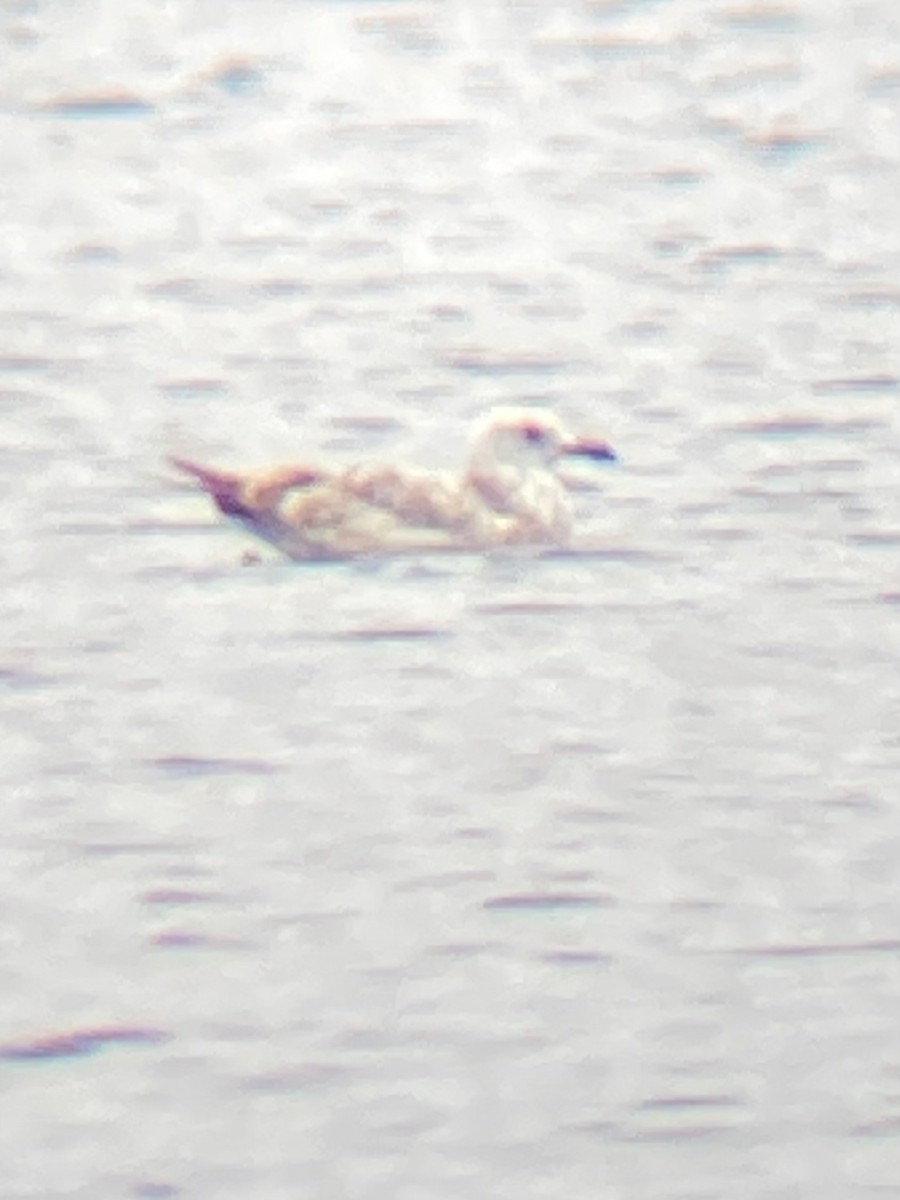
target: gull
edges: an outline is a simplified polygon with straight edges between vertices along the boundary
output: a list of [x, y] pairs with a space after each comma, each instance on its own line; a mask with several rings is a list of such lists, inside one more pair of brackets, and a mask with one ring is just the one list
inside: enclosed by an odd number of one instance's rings
[[169, 459], [174, 467], [195, 479], [214, 501], [219, 511], [293, 560], [339, 559], [362, 555], [436, 550], [483, 551], [498, 547], [523, 545], [557, 547], [567, 545], [572, 531], [571, 497], [555, 469], [563, 458], [578, 457], [600, 461], [615, 460], [615, 453], [604, 440], [573, 436], [553, 413], [525, 409], [501, 409], [493, 412], [475, 426], [468, 462], [460, 474], [373, 462], [343, 467], [292, 465], [243, 471], [222, 470], [179, 457]]

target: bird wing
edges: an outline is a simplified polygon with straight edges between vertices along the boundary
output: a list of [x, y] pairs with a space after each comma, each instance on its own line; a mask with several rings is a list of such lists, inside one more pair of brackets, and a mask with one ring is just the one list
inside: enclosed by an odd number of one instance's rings
[[299, 560], [345, 558], [368, 553], [397, 553], [434, 550], [469, 550], [558, 539], [541, 508], [511, 501], [502, 487], [494, 493], [486, 486], [473, 486], [472, 478], [382, 464], [365, 464], [341, 471], [306, 465], [292, 465], [254, 471], [227, 471], [175, 457], [172, 464], [198, 481], [223, 514], [238, 521], [251, 534], [275, 546], [288, 557]]
[[174, 467], [196, 479], [225, 515], [241, 518], [251, 518], [260, 511], [274, 510], [287, 492], [298, 488], [302, 489], [324, 482], [331, 474], [321, 467], [287, 465], [255, 471], [230, 471], [208, 466], [180, 457], [173, 457], [169, 460]]
[[338, 558], [367, 553], [462, 547], [469, 545], [475, 532], [478, 505], [449, 476], [386, 465], [363, 465], [340, 472], [312, 466], [284, 466], [256, 471], [228, 471], [179, 457], [170, 460], [177, 469], [197, 480], [223, 514], [239, 522], [245, 529], [295, 559]]
[[463, 548], [470, 543], [475, 517], [467, 497], [449, 476], [386, 465], [365, 465], [352, 468], [311, 489], [289, 495], [279, 509], [281, 518], [292, 532], [282, 548], [295, 557], [309, 557], [311, 551], [337, 557], [374, 552], [398, 552], [422, 549]]

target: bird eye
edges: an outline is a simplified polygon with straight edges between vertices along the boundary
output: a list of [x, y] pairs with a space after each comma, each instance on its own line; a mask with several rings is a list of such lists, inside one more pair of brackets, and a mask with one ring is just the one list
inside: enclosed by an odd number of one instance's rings
[[524, 433], [526, 440], [532, 443], [540, 443], [544, 438], [544, 431], [540, 426], [534, 425], [525, 426]]

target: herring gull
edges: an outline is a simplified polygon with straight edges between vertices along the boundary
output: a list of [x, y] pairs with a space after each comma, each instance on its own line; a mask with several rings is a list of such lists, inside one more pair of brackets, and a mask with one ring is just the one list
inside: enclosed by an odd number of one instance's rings
[[565, 546], [572, 528], [572, 505], [566, 488], [555, 469], [565, 455], [613, 461], [616, 454], [604, 440], [573, 436], [553, 414], [526, 409], [495, 410], [475, 427], [468, 464], [460, 474], [379, 463], [364, 463], [348, 467], [294, 465], [243, 471], [225, 471], [173, 456], [172, 465], [197, 480], [223, 513], [294, 560], [345, 558], [365, 554], [437, 550], [477, 551], [512, 545]]

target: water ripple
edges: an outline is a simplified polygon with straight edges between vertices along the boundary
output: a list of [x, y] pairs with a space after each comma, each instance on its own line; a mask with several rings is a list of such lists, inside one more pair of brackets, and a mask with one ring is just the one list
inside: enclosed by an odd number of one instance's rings
[[894, 954], [900, 951], [900, 939], [885, 939], [849, 943], [793, 944], [780, 944], [740, 947], [729, 952], [736, 955], [756, 958], [810, 958], [885, 953]]
[[168, 1040], [170, 1035], [161, 1030], [147, 1027], [120, 1027], [110, 1026], [53, 1034], [26, 1041], [0, 1044], [0, 1058], [9, 1061], [38, 1061], [87, 1056], [114, 1044], [135, 1045], [152, 1045]]
[[39, 110], [51, 115], [73, 119], [99, 119], [144, 117], [157, 111], [153, 104], [137, 95], [126, 90], [115, 89], [107, 92], [84, 93], [55, 98], [41, 105]]
[[550, 912], [562, 910], [591, 909], [607, 908], [615, 903], [611, 896], [601, 894], [537, 892], [538, 893], [516, 893], [492, 897], [484, 901], [482, 907], [488, 911], [539, 912]]
[[897, 376], [886, 374], [828, 378], [813, 382], [812, 389], [814, 393], [822, 395], [834, 394], [871, 393], [894, 392], [900, 389], [900, 380]]
[[147, 760], [147, 764], [173, 776], [196, 777], [222, 774], [229, 775], [266, 775], [278, 773], [282, 768], [273, 763], [256, 759], [241, 759], [222, 757], [208, 757], [173, 755]]

